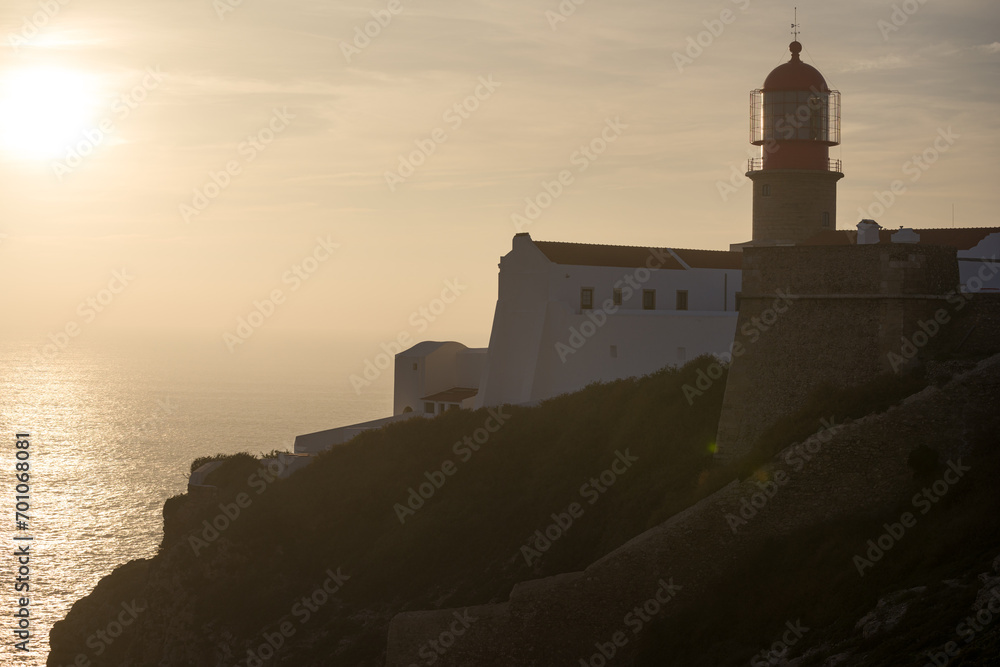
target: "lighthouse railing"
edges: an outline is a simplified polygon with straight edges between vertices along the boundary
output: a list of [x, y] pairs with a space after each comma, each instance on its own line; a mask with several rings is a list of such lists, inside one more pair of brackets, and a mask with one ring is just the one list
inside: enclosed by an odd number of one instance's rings
[[[763, 170], [764, 166], [764, 162], [762, 157], [757, 157], [748, 159], [748, 164], [747, 171], [750, 172]], [[838, 159], [827, 159], [826, 171], [841, 173], [842, 171], [842, 161]]]

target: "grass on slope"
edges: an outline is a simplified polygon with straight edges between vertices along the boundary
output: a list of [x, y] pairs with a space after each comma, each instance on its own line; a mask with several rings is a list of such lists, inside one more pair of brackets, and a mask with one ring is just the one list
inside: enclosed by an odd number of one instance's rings
[[[340, 567], [352, 577], [339, 597], [352, 609], [374, 610], [386, 619], [398, 611], [463, 605], [505, 599], [515, 582], [581, 569], [608, 552], [728, 481], [711, 475], [713, 444], [722, 403], [724, 377], [690, 405], [682, 391], [712, 359], [700, 358], [679, 369], [666, 369], [645, 377], [592, 385], [577, 393], [552, 399], [535, 408], [503, 408], [504, 424], [473, 452], [463, 441], [497, 425], [496, 411], [454, 411], [430, 420], [416, 419], [367, 433], [319, 457], [313, 465], [257, 494], [244, 483], [256, 465], [241, 456], [231, 458], [208, 479], [224, 486], [219, 499], [228, 503], [240, 491], [249, 493], [254, 502], [196, 561], [182, 534], [165, 545], [188, 578], [184, 587], [198, 595], [199, 623], [225, 622], [225, 630], [250, 641], [287, 618], [293, 601], [322, 583], [326, 569]], [[384, 647], [385, 625], [377, 623], [367, 629], [344, 626], [344, 610], [334, 614], [332, 605], [320, 613], [311, 637], [297, 636], [290, 652], [301, 657], [337, 650], [362, 664], [376, 659]], [[534, 544], [534, 533], [553, 524], [552, 514], [565, 515], [573, 502], [583, 512], [545, 552], [527, 562], [521, 547]], [[400, 519], [397, 510], [431, 476], [441, 482], [441, 469], [455, 470], [420, 508]], [[341, 640], [345, 632], [365, 635], [364, 646], [345, 647]], [[620, 475], [607, 472], [620, 456], [633, 461]], [[219, 559], [219, 567], [206, 568], [202, 559]], [[205, 517], [188, 521], [189, 531]]]

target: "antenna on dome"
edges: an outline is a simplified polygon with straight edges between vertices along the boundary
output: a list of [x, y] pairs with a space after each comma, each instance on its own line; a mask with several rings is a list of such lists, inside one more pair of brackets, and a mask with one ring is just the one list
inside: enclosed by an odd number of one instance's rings
[[801, 26], [797, 22], [797, 6], [794, 9], [794, 21], [791, 25], [792, 31], [793, 36], [795, 41], [798, 41], [798, 36], [799, 32], [798, 28]]

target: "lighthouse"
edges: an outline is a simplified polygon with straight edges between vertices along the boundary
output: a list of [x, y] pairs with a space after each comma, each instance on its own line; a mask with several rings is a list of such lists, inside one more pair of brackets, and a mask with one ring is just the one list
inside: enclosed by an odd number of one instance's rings
[[840, 144], [840, 92], [830, 89], [820, 71], [800, 59], [802, 45], [796, 40], [789, 45], [791, 60], [778, 66], [766, 77], [763, 87], [751, 92], [750, 117], [750, 143], [760, 148], [759, 157], [750, 158], [746, 175], [753, 182], [752, 240], [749, 245], [794, 245], [821, 231], [836, 229], [836, 183], [843, 177], [840, 161], [829, 159], [829, 147]]

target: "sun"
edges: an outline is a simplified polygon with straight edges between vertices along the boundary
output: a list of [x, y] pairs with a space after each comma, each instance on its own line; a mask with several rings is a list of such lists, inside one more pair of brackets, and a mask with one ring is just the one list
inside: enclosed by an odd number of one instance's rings
[[25, 159], [46, 160], [62, 156], [76, 142], [81, 140], [96, 121], [99, 99], [95, 76], [80, 71], [57, 67], [35, 67], [10, 70], [0, 75], [0, 149], [11, 155]]

